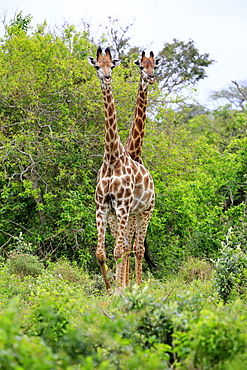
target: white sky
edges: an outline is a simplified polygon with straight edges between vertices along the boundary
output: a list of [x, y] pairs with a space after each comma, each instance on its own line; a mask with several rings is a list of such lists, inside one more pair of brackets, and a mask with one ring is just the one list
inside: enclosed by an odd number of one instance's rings
[[106, 24], [109, 16], [119, 18], [125, 26], [135, 20], [134, 25], [130, 31], [132, 46], [146, 46], [156, 54], [163, 48], [164, 42], [171, 42], [175, 37], [182, 41], [194, 40], [196, 46], [201, 53], [209, 53], [211, 59], [217, 60], [215, 64], [207, 69], [208, 78], [200, 82], [198, 86], [198, 99], [204, 105], [210, 93], [228, 87], [232, 80], [242, 81], [247, 80], [247, 0], [125, 0], [121, 1], [115, 0], [8, 0], [2, 0], [0, 7], [0, 18], [7, 12], [7, 20], [11, 20], [16, 12], [23, 11], [23, 16], [29, 14], [33, 17], [32, 26], [41, 23], [46, 19], [49, 25], [59, 25], [66, 21], [79, 26], [81, 19], [86, 19], [95, 30], [102, 24]]

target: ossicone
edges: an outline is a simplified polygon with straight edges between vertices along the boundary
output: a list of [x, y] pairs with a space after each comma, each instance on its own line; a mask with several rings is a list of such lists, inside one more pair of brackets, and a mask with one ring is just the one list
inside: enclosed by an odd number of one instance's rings
[[99, 46], [97, 50], [97, 62], [102, 56], [102, 48]]
[[111, 54], [109, 47], [108, 46], [105, 50], [106, 56], [111, 60], [112, 59]]

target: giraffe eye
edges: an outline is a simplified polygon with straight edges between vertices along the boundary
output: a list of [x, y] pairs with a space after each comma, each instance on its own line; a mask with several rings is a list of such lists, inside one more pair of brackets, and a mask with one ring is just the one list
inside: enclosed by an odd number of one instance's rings
[[143, 70], [145, 68], [142, 66], [140, 66], [140, 69]]
[[99, 70], [101, 68], [99, 66], [95, 66], [96, 70]]

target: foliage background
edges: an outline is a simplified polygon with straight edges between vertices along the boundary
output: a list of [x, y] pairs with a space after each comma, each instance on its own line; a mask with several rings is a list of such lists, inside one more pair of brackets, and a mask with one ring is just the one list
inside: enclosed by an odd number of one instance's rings
[[[24, 17], [21, 12], [6, 27], [6, 34], [0, 41], [0, 316], [0, 368], [6, 370], [99, 369], [218, 369], [230, 370], [247, 368], [246, 299], [247, 275], [246, 240], [246, 163], [247, 149], [246, 126], [246, 105], [236, 87], [216, 93], [211, 97], [225, 103], [212, 112], [193, 101], [193, 91], [198, 80], [206, 77], [206, 68], [213, 62], [207, 53], [201, 54], [195, 47], [193, 41], [187, 43], [177, 40], [165, 44], [159, 55], [163, 58], [155, 86], [149, 89], [148, 114], [143, 152], [143, 158], [155, 181], [156, 206], [148, 231], [148, 242], [152, 255], [160, 269], [150, 274], [145, 265], [145, 284], [138, 288], [134, 285], [117, 296], [106, 295], [102, 277], [95, 259], [96, 236], [94, 196], [96, 176], [102, 160], [104, 132], [104, 114], [99, 82], [94, 71], [87, 62], [87, 55], [95, 55], [97, 44], [109, 46], [123, 62], [114, 72], [113, 86], [121, 138], [125, 142], [131, 125], [139, 78], [139, 73], [133, 63], [141, 53], [138, 47], [132, 46], [127, 32], [129, 27], [119, 29], [119, 22], [114, 20], [98, 42], [94, 41], [89, 28], [82, 31], [69, 24], [58, 30], [51, 30], [45, 22], [32, 28], [30, 15]], [[106, 243], [109, 266], [114, 268], [113, 241], [109, 232]], [[246, 87], [243, 83], [242, 88], [246, 95]]]
[[[88, 272], [93, 273], [98, 270], [94, 254], [96, 241], [94, 195], [96, 176], [101, 163], [103, 151], [104, 114], [99, 82], [94, 71], [87, 62], [87, 55], [95, 55], [96, 43], [88, 30], [78, 30], [73, 25], [65, 24], [60, 30], [51, 30], [46, 23], [31, 27], [32, 17], [19, 14], [6, 27], [6, 34], [1, 40], [0, 67], [0, 157], [1, 161], [0, 176], [1, 185], [0, 234], [1, 255], [5, 259], [12, 251], [19, 250], [36, 255], [46, 261], [64, 257], [77, 262]], [[172, 43], [165, 43], [159, 54], [163, 63], [157, 74], [157, 84], [149, 89], [148, 112], [143, 158], [155, 181], [156, 205], [148, 232], [148, 241], [152, 254], [161, 269], [156, 276], [163, 276], [176, 269], [188, 256], [215, 258], [230, 226], [236, 242], [245, 250], [246, 198], [246, 112], [242, 103], [238, 109], [227, 104], [211, 112], [200, 106], [192, 99], [194, 85], [206, 76], [206, 68], [213, 62], [207, 53], [202, 54], [196, 49], [192, 40], [187, 43], [174, 39]], [[125, 142], [131, 125], [139, 78], [139, 73], [133, 62], [140, 54], [139, 48], [131, 45], [127, 26], [121, 36], [113, 20], [111, 32], [106, 32], [98, 42], [111, 47], [122, 60], [121, 64], [114, 72], [113, 86], [121, 138]], [[112, 239], [109, 233], [106, 244], [110, 268], [114, 265], [112, 254]]]

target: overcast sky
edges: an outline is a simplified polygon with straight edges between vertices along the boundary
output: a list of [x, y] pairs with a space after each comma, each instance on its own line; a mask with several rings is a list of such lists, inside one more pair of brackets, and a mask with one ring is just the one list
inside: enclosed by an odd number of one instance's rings
[[194, 40], [196, 46], [201, 53], [209, 53], [211, 58], [217, 60], [215, 64], [207, 69], [208, 78], [200, 82], [198, 86], [198, 99], [204, 105], [211, 92], [226, 88], [231, 84], [231, 80], [247, 81], [247, 0], [125, 0], [121, 1], [115, 0], [7, 0], [1, 0], [0, 11], [1, 18], [7, 12], [7, 20], [12, 19], [15, 13], [22, 10], [24, 16], [30, 13], [33, 18], [32, 26], [47, 20], [49, 25], [60, 25], [66, 21], [79, 26], [81, 19], [85, 19], [96, 29], [102, 24], [106, 24], [109, 16], [119, 18], [123, 24], [127, 24], [135, 20], [130, 32], [132, 36], [131, 44], [138, 46], [149, 46], [153, 51], [155, 55], [162, 49], [164, 42], [171, 42], [175, 37], [182, 41]]

